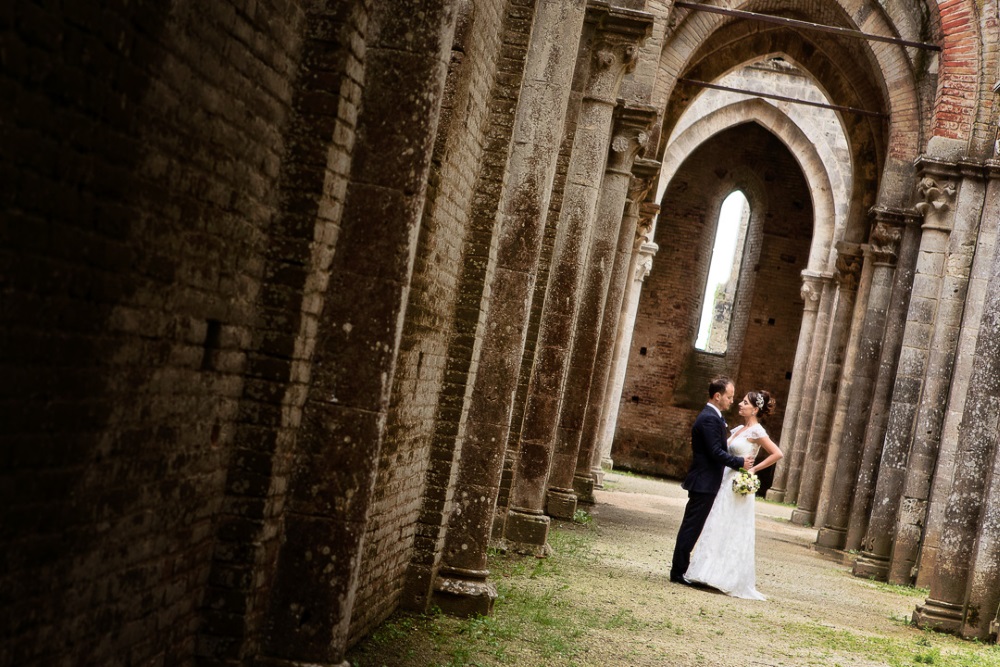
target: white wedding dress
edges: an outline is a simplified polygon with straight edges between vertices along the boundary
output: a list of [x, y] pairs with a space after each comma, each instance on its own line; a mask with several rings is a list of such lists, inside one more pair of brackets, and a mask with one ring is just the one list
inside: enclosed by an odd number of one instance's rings
[[[755, 589], [755, 498], [754, 494], [742, 495], [733, 491], [733, 480], [739, 471], [726, 467], [721, 485], [707, 520], [692, 553], [689, 567], [684, 576], [688, 581], [706, 584], [735, 597], [759, 600], [767, 599]], [[738, 427], [732, 431], [727, 448], [731, 455], [742, 457], [756, 452], [756, 446], [748, 440], [755, 439], [767, 434], [759, 423], [747, 428]]]

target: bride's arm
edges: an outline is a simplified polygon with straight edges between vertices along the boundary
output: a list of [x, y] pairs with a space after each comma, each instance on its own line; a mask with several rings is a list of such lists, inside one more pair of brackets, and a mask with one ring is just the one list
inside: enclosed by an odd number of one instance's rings
[[754, 443], [758, 445], [768, 453], [768, 456], [750, 468], [749, 472], [754, 473], [758, 472], [774, 464], [783, 457], [783, 453], [776, 443], [773, 442], [766, 434], [754, 440]]

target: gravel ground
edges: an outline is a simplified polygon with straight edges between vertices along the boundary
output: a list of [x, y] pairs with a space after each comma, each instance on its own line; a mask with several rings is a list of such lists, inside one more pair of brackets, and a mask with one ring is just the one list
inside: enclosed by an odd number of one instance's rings
[[[885, 665], [844, 649], [844, 644], [855, 646], [858, 642], [837, 640], [844, 633], [853, 637], [894, 638], [916, 645], [924, 633], [901, 622], [922, 599], [851, 576], [849, 555], [818, 549], [814, 544], [816, 531], [789, 523], [792, 507], [757, 502], [757, 588], [769, 598], [764, 601], [742, 600], [711, 591], [668, 583], [666, 575], [687, 494], [675, 483], [611, 474], [605, 478], [609, 491], [599, 491], [592, 514], [601, 532], [595, 548], [609, 567], [618, 568], [632, 581], [618, 595], [615, 604], [632, 606], [637, 616], [655, 626], [658, 621], [680, 632], [652, 633], [651, 642], [663, 645], [646, 657], [632, 653], [628, 662], [612, 663], [610, 654], [595, 664], [662, 665], [662, 655], [669, 655], [673, 665], [711, 665], [741, 667], [749, 665]], [[629, 646], [621, 646], [620, 653], [630, 653]]]

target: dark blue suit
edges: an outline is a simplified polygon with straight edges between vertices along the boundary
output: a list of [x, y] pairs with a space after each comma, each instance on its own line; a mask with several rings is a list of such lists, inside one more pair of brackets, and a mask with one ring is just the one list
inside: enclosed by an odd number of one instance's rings
[[682, 486], [690, 494], [676, 541], [670, 574], [671, 581], [681, 581], [690, 561], [690, 555], [701, 532], [721, 484], [724, 467], [739, 469], [745, 464], [743, 458], [730, 455], [727, 448], [727, 425], [711, 405], [706, 405], [697, 418], [692, 428], [692, 463]]

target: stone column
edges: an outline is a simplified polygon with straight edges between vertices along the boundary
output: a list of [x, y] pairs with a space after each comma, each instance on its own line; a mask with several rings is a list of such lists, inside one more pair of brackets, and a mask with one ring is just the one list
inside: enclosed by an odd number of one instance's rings
[[868, 419], [885, 329], [886, 313], [889, 306], [898, 250], [902, 235], [903, 213], [881, 208], [875, 210], [875, 222], [869, 237], [869, 254], [873, 266], [871, 282], [851, 388], [845, 422], [840, 441], [837, 473], [833, 480], [824, 525], [818, 532], [817, 545], [839, 549], [844, 547], [851, 501], [861, 456], [864, 432]]
[[905, 321], [922, 232], [917, 223], [920, 219], [918, 213], [904, 215], [904, 222], [890, 300], [886, 316], [885, 333], [867, 422], [862, 440], [861, 453], [848, 522], [844, 550], [859, 550], [867, 530], [885, 435], [894, 386], [896, 371], [905, 329]]
[[[980, 522], [972, 559], [965, 624], [962, 631], [963, 636], [987, 640], [996, 636], [1000, 627], [997, 618], [1000, 614], [1000, 519], [996, 506], [996, 499], [1000, 497], [1000, 447], [998, 436], [1000, 409], [997, 377], [1000, 370], [995, 363], [993, 367], [993, 390], [988, 399], [990, 412], [976, 415], [985, 421], [984, 426], [988, 427], [992, 418], [993, 451], [987, 486], [983, 495], [984, 508]], [[983, 209], [981, 225], [989, 227], [991, 233], [1000, 219], [1000, 160], [992, 160], [986, 164], [991, 179]], [[1000, 340], [997, 311], [998, 305], [993, 301], [985, 340], [981, 352], [996, 360], [1000, 353]], [[994, 297], [1000, 288], [1000, 284], [995, 278], [992, 283]], [[989, 247], [985, 244], [977, 246], [977, 251]], [[1000, 265], [1000, 258], [996, 258], [994, 266]], [[1000, 274], [994, 269], [994, 278]]]
[[790, 455], [785, 457], [790, 459], [784, 492], [784, 502], [796, 503], [800, 488], [801, 474], [805, 463], [811, 429], [817, 401], [820, 394], [820, 386], [827, 346], [829, 340], [831, 312], [836, 301], [836, 284], [830, 274], [822, 276], [821, 289], [813, 334], [809, 343], [805, 375], [801, 392], [802, 396], [797, 412]]
[[926, 377], [932, 329], [936, 316], [944, 273], [953, 215], [953, 206], [956, 189], [953, 182], [942, 177], [938, 162], [921, 157], [917, 162], [920, 178], [917, 209], [923, 216], [920, 247], [894, 386], [868, 529], [862, 545], [862, 553], [855, 563], [853, 570], [856, 576], [886, 581], [910, 447], [913, 440], [916, 411]]
[[[890, 583], [909, 585], [913, 583], [927, 512], [927, 504], [938, 455], [942, 430], [966, 299], [969, 277], [974, 256], [985, 189], [982, 165], [960, 163], [930, 172], [941, 178], [960, 178], [945, 268], [931, 338], [925, 379], [915, 422], [914, 437], [907, 460], [904, 485], [888, 576]], [[922, 201], [916, 206], [922, 211], [931, 204]]]
[[602, 452], [599, 439], [602, 415], [606, 406], [605, 395], [607, 390], [615, 343], [620, 337], [620, 323], [632, 256], [639, 225], [641, 204], [659, 172], [660, 162], [652, 160], [638, 159], [633, 166], [630, 186], [622, 224], [619, 231], [606, 302], [600, 327], [600, 335], [583, 425], [580, 452], [590, 452], [591, 474], [595, 488], [603, 488]]
[[[956, 453], [952, 488], [947, 500], [935, 571], [930, 582], [930, 595], [914, 612], [913, 619], [918, 628], [930, 627], [953, 633], [980, 636], [982, 626], [988, 624], [997, 607], [995, 598], [988, 607], [978, 606], [997, 595], [998, 523], [995, 496], [988, 496], [1000, 489], [1000, 472], [997, 459], [997, 442], [1000, 423], [1000, 254], [994, 251], [990, 281], [983, 309], [973, 366]], [[987, 207], [996, 214], [997, 206], [991, 201]], [[990, 189], [996, 193], [995, 180]], [[970, 604], [974, 598], [977, 606]]]
[[841, 374], [863, 263], [861, 246], [840, 241], [837, 248], [838, 254], [836, 262], [837, 271], [834, 277], [838, 287], [835, 313], [831, 325], [824, 362], [823, 374], [819, 380], [812, 425], [809, 430], [796, 509], [792, 512], [791, 521], [799, 525], [813, 525], [826, 462], [826, 457], [838, 389], [842, 382]]
[[929, 588], [935, 566], [947, 497], [950, 493], [960, 426], [975, 358], [975, 348], [992, 266], [993, 253], [1000, 233], [1000, 162], [990, 160], [987, 164], [990, 179], [985, 198], [985, 209], [980, 222], [974, 261], [970, 278], [951, 387], [940, 442], [923, 539], [920, 551], [917, 587]]
[[803, 272], [803, 284], [800, 293], [804, 302], [804, 308], [793, 366], [792, 376], [783, 421], [782, 433], [787, 434], [782, 445], [784, 458], [778, 462], [771, 488], [767, 491], [766, 498], [774, 502], [784, 502], [790, 463], [795, 450], [795, 433], [807, 372], [822, 291], [821, 276]]
[[514, 121], [514, 131], [503, 197], [500, 204], [495, 267], [480, 339], [479, 365], [467, 403], [466, 428], [457, 474], [454, 508], [448, 522], [441, 565], [434, 582], [433, 602], [446, 611], [461, 615], [490, 613], [497, 592], [487, 580], [486, 555], [521, 354], [523, 350], [543, 232], [569, 98], [586, 5], [583, 1], [545, 0], [537, 3], [520, 99]]
[[[309, 385], [294, 446], [278, 549], [259, 652], [254, 664], [269, 667], [296, 667], [341, 664], [346, 651], [371, 505], [375, 493], [380, 456], [421, 219], [457, 14], [455, 0], [406, 0], [390, 10], [387, 3], [377, 3], [371, 21], [385, 30], [376, 30], [365, 55], [365, 82], [352, 167], [328, 282], [317, 316], [318, 329]], [[388, 38], [405, 27], [399, 17], [420, 10], [427, 19], [409, 41]], [[384, 118], [398, 119], [390, 136], [384, 130]], [[393, 220], [372, 234], [371, 220]]]
[[652, 261], [659, 247], [649, 240], [653, 225], [653, 221], [659, 210], [659, 206], [652, 203], [645, 203], [639, 207], [639, 221], [633, 247], [624, 279], [627, 283], [620, 314], [620, 324], [617, 328], [609, 373], [599, 428], [601, 467], [608, 470], [612, 469], [611, 453], [622, 391], [624, 384], [629, 354], [642, 284], [651, 271]]
[[[648, 15], [641, 12], [611, 10], [606, 4], [589, 4], [586, 18], [599, 24], [592, 59], [591, 74], [580, 110], [559, 221], [559, 226], [541, 321], [535, 363], [529, 385], [521, 436], [520, 455], [515, 465], [505, 539], [516, 549], [542, 555], [546, 554], [549, 520], [545, 514], [546, 486], [552, 459], [552, 442], [557, 422], [565, 359], [576, 306], [575, 294], [582, 251], [597, 203], [598, 188], [608, 149], [616, 93], [627, 68], [633, 65], [636, 39], [648, 26]], [[508, 370], [512, 396], [517, 381], [518, 359]], [[509, 241], [517, 244], [516, 236]]]
[[826, 440], [829, 444], [827, 449], [815, 514], [811, 523], [817, 527], [822, 526], [826, 519], [834, 482], [839, 474], [841, 440], [847, 415], [849, 400], [853, 392], [853, 383], [865, 313], [869, 297], [874, 269], [870, 260], [870, 249], [867, 243], [859, 246], [863, 256], [859, 258], [862, 268], [852, 311], [846, 347], [842, 357], [843, 362], [840, 367], [840, 379], [835, 398], [835, 408], [831, 418], [832, 422]]
[[508, 525], [508, 538], [514, 542], [542, 539], [539, 532], [528, 533], [520, 528], [525, 518], [545, 508], [537, 493], [538, 484], [545, 485], [551, 470], [568, 469], [568, 477], [554, 490], [550, 488], [545, 499], [550, 514], [565, 516], [567, 506], [571, 518], [577, 500], [571, 486], [577, 451], [572, 452], [572, 460], [555, 461], [553, 448], [570, 348], [579, 300], [578, 288], [585, 265], [587, 244], [595, 216], [601, 181], [607, 159], [617, 92], [624, 74], [634, 65], [636, 42], [649, 31], [651, 16], [642, 12], [613, 8], [604, 3], [591, 3], [588, 12], [598, 23], [590, 56], [593, 60], [580, 109], [571, 153], [544, 303], [541, 314], [535, 360], [530, 379], [521, 431], [521, 456], [516, 468]]
[[[577, 458], [576, 467], [571, 483], [578, 497], [591, 502], [593, 495], [593, 478], [590, 472], [591, 448], [581, 448], [582, 427], [590, 388], [619, 237], [624, 222], [623, 213], [632, 177], [631, 170], [638, 150], [647, 143], [650, 126], [656, 117], [655, 108], [629, 105], [618, 108], [610, 152], [604, 174], [598, 207], [592, 226], [592, 232], [579, 299], [579, 303], [555, 442], [555, 457]], [[629, 238], [634, 237], [634, 217], [632, 229], [627, 232]], [[550, 475], [550, 488], [553, 484], [552, 478], [560, 475], [553, 471]]]

